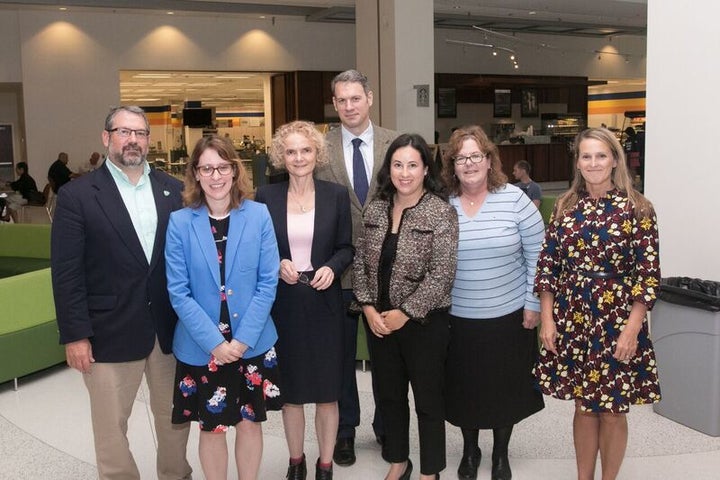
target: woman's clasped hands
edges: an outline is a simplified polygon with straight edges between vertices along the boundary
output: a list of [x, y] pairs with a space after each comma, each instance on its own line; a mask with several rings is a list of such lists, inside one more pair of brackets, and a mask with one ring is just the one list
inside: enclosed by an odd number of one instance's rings
[[214, 348], [211, 352], [215, 360], [215, 364], [218, 365], [228, 364], [236, 361], [243, 357], [245, 352], [249, 347], [235, 339], [229, 342], [224, 341]]

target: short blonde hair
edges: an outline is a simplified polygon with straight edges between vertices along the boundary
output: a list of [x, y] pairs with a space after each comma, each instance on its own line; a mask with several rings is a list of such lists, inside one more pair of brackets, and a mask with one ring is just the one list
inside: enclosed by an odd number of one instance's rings
[[293, 121], [279, 127], [272, 138], [269, 153], [271, 164], [277, 169], [285, 169], [285, 159], [284, 155], [285, 147], [285, 142], [288, 136], [292, 134], [299, 134], [310, 140], [315, 148], [316, 158], [316, 167], [327, 164], [329, 160], [324, 136], [320, 133], [312, 122], [302, 121]]

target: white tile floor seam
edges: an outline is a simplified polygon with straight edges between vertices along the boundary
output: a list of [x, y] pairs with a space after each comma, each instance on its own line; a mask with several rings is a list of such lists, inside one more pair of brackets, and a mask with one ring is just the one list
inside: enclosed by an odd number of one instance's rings
[[[19, 391], [13, 391], [11, 381], [0, 385], [0, 480], [17, 480], [28, 478], [54, 480], [80, 480], [96, 478], [96, 472], [87, 394], [79, 374], [65, 367], [56, 367], [45, 372], [21, 379]], [[720, 438], [711, 437], [687, 428], [653, 413], [651, 406], [633, 407], [629, 415], [630, 435], [627, 456], [618, 480], [720, 480]], [[546, 398], [547, 408], [516, 426], [510, 448], [510, 458], [514, 480], [575, 479], [575, 468], [571, 428], [572, 405]], [[372, 397], [370, 391], [370, 375], [359, 370], [357, 375], [363, 411], [356, 441], [358, 461], [353, 467], [335, 467], [335, 480], [383, 479], [388, 464], [382, 461], [369, 424], [372, 416]], [[138, 395], [129, 424], [130, 444], [144, 479], [154, 479], [155, 445], [146, 385]], [[280, 479], [285, 477], [287, 453], [279, 412], [272, 412], [264, 427], [265, 447], [260, 479]], [[457, 428], [447, 425], [448, 466], [441, 477], [454, 479], [462, 448], [462, 440]], [[307, 407], [306, 453], [309, 465], [309, 479], [315, 474], [312, 465], [317, 457], [317, 445], [314, 440], [313, 409]], [[478, 479], [490, 479], [491, 432], [482, 430], [480, 441], [484, 455]], [[198, 429], [195, 423], [191, 429], [188, 457], [195, 471], [195, 480], [203, 479], [197, 454]], [[414, 421], [411, 430], [411, 459], [418, 465], [417, 426]], [[232, 433], [227, 436], [230, 443], [235, 439]], [[230, 479], [237, 480], [231, 467]]]

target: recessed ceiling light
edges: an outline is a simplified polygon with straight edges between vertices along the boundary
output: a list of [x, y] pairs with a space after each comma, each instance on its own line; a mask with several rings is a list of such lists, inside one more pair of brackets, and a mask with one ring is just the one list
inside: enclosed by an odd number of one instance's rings
[[535, 11], [529, 11], [528, 14], [531, 15], [535, 15], [538, 13]]
[[167, 13], [166, 11], [167, 15], [174, 15], [174, 12], [172, 11], [167, 11]]
[[59, 10], [62, 11], [66, 11], [69, 9], [66, 7], [59, 7]]

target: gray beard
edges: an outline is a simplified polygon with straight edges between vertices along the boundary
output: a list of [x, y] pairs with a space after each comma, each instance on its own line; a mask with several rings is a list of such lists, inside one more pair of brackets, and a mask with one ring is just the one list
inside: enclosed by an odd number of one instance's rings
[[131, 157], [125, 155], [125, 152], [122, 152], [120, 155], [114, 156], [113, 160], [115, 160], [114, 164], [115, 163], [127, 167], [135, 167], [140, 166], [144, 164], [146, 160], [146, 155], [141, 154], [137, 159], [134, 155]]

